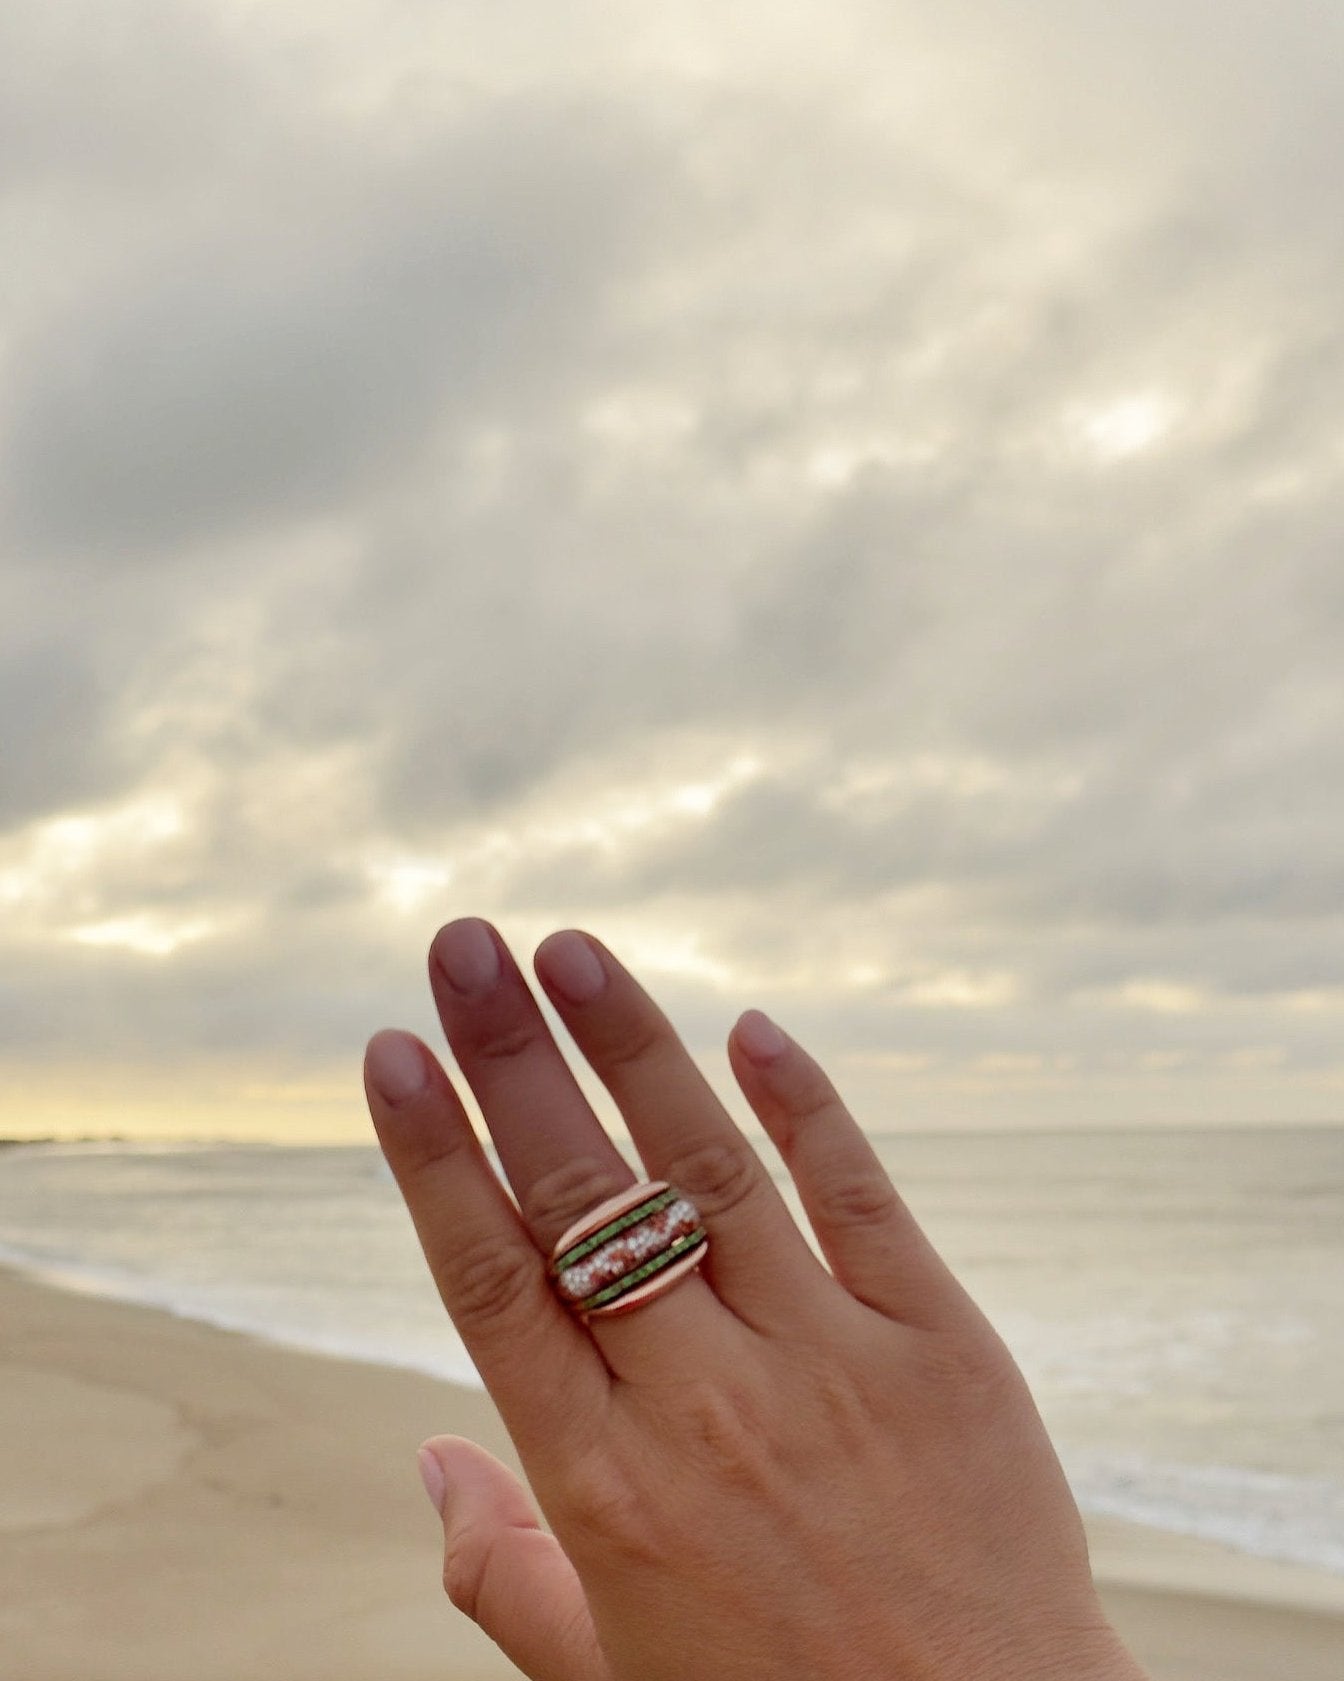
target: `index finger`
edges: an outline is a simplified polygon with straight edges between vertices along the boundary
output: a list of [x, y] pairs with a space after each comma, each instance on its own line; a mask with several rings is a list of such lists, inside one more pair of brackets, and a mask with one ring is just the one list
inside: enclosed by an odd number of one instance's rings
[[428, 1048], [410, 1034], [385, 1029], [370, 1040], [365, 1061], [365, 1089], [377, 1137], [407, 1206], [440, 1296], [525, 1463], [531, 1451], [565, 1455], [591, 1440], [605, 1413], [613, 1380], [594, 1341], [559, 1302], [549, 1282], [545, 1262], [490, 1165], [450, 1080]]

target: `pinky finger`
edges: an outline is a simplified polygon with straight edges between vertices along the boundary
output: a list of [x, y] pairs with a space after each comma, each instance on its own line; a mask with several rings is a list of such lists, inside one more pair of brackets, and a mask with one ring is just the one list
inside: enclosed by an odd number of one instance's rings
[[758, 1010], [747, 1010], [735, 1025], [728, 1044], [730, 1062], [742, 1091], [785, 1162], [822, 1251], [836, 1279], [859, 1300], [888, 1317], [924, 1329], [944, 1328], [976, 1310], [900, 1197], [867, 1138], [816, 1061]]

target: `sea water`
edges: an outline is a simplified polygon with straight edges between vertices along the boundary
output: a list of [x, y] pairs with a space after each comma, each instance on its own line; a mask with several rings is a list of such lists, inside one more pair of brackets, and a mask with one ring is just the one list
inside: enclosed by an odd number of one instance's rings
[[[1225, 1541], [1252, 1552], [1344, 1570], [1344, 1130], [1268, 1129], [1165, 1132], [887, 1135], [874, 1143], [914, 1211], [1021, 1361], [1083, 1507]], [[0, 1151], [0, 1259], [68, 1288], [105, 1293], [301, 1347], [421, 1370], [464, 1384], [479, 1381], [438, 1302], [395, 1187], [375, 1149], [181, 1144], [20, 1145]]]

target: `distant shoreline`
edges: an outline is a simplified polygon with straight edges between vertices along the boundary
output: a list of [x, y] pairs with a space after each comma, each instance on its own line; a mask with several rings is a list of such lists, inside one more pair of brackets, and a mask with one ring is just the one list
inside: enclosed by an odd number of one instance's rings
[[[1036, 1138], [1063, 1138], [1089, 1136], [1129, 1136], [1153, 1134], [1194, 1137], [1224, 1134], [1344, 1133], [1344, 1116], [1334, 1119], [1305, 1119], [1276, 1121], [1212, 1119], [1204, 1122], [1131, 1121], [1061, 1125], [942, 1126], [866, 1129], [870, 1138], [888, 1140], [952, 1137], [969, 1139]], [[0, 1136], [0, 1148], [39, 1145], [110, 1145], [141, 1146], [281, 1148], [306, 1149], [377, 1148], [370, 1131], [369, 1136], [295, 1137], [260, 1137], [255, 1134], [99, 1133]], [[765, 1135], [753, 1130], [748, 1135], [755, 1140]], [[617, 1141], [627, 1141], [617, 1132]]]

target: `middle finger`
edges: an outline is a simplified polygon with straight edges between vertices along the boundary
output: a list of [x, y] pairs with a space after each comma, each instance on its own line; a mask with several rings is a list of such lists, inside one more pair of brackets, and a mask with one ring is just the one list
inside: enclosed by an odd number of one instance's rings
[[549, 935], [535, 954], [536, 971], [574, 1040], [618, 1104], [644, 1165], [652, 1175], [678, 1184], [698, 1207], [711, 1242], [705, 1270], [720, 1300], [744, 1322], [767, 1335], [790, 1333], [811, 1311], [828, 1312], [834, 1301], [826, 1293], [834, 1284], [812, 1254], [756, 1152], [720, 1102], [663, 1011], [604, 945], [576, 929]]
[[[481, 919], [465, 918], [441, 928], [431, 947], [429, 970], [436, 1005], [455, 1058], [479, 1104], [524, 1222], [539, 1248], [548, 1257], [561, 1234], [600, 1203], [634, 1183], [634, 1175], [600, 1124], [549, 1030], [534, 997], [497, 932]], [[622, 1377], [660, 1381], [670, 1374], [729, 1355], [734, 1323], [699, 1273], [686, 1277], [664, 1295], [624, 1316], [590, 1320], [590, 1327], [610, 1366]]]

